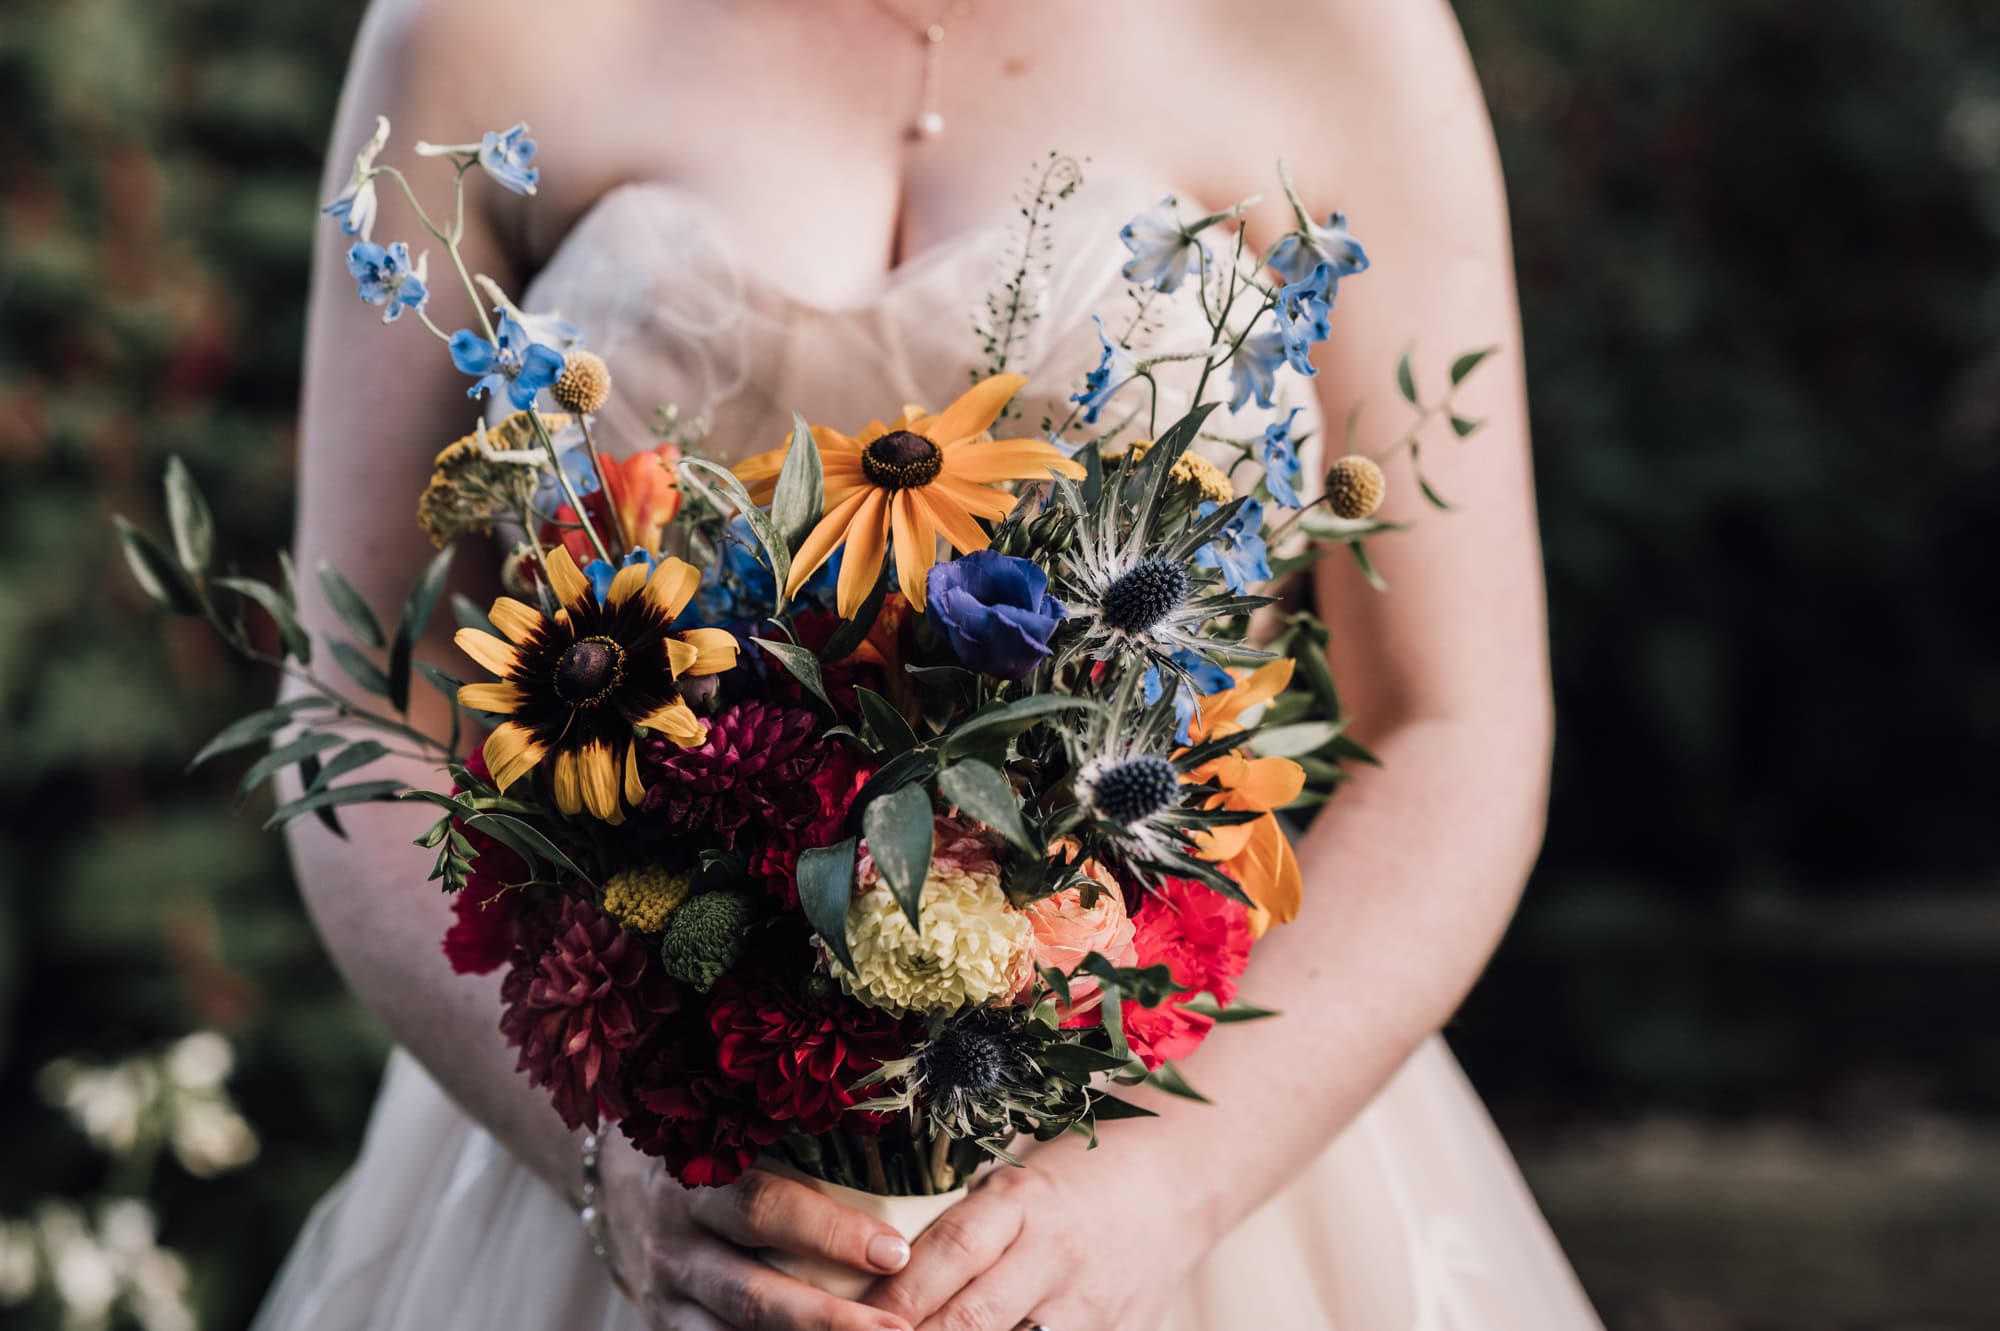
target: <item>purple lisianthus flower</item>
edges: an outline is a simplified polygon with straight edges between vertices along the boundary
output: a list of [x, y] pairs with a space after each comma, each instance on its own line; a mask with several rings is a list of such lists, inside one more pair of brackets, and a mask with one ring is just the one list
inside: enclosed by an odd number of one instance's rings
[[476, 398], [483, 393], [504, 393], [516, 410], [531, 410], [541, 389], [552, 386], [565, 366], [561, 352], [531, 340], [524, 326], [503, 312], [498, 312], [496, 342], [488, 342], [470, 330], [460, 329], [450, 338], [450, 354], [457, 369], [478, 379], [467, 395]]
[[997, 678], [1018, 680], [1027, 676], [1039, 662], [1050, 656], [1049, 639], [1068, 612], [1064, 606], [1047, 593], [1047, 572], [1030, 561], [985, 549], [932, 567], [926, 583], [927, 616], [966, 666]]

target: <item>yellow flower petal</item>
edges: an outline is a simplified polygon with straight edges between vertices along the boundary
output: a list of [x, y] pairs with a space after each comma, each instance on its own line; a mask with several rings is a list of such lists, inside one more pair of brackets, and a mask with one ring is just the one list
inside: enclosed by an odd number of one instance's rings
[[455, 644], [475, 662], [495, 675], [507, 676], [518, 666], [518, 653], [513, 646], [493, 635], [473, 628], [460, 628], [454, 636]]
[[681, 640], [680, 635], [669, 635], [665, 640], [665, 646], [672, 675], [677, 678], [691, 670], [699, 659], [699, 650], [692, 644]]
[[1004, 490], [959, 479], [947, 474], [940, 476], [924, 489], [934, 501], [940, 496], [947, 496], [955, 504], [974, 516], [997, 521], [1007, 516], [1016, 505], [1017, 497]]
[[896, 562], [900, 586], [914, 608], [920, 611], [924, 609], [928, 574], [936, 558], [936, 535], [930, 520], [930, 507], [918, 500], [911, 490], [902, 490], [895, 495], [891, 508], [891, 520]]
[[508, 714], [517, 710], [525, 695], [516, 684], [508, 682], [466, 684], [459, 688], [456, 699], [460, 705], [472, 710], [497, 714]]
[[641, 720], [639, 724], [662, 735], [681, 748], [694, 748], [704, 742], [707, 736], [707, 728], [682, 701], [677, 700], [656, 710]]
[[935, 529], [962, 555], [989, 548], [990, 538], [971, 516], [954, 505], [948, 497], [929, 493], [936, 487], [928, 487], [912, 492], [913, 502], [921, 507]]
[[678, 636], [681, 644], [694, 648], [696, 653], [693, 664], [676, 672], [699, 677], [723, 672], [735, 666], [740, 648], [736, 638], [726, 630], [718, 628], [697, 628], [682, 632]]
[[488, 616], [493, 626], [515, 644], [525, 644], [532, 635], [545, 628], [545, 621], [540, 611], [512, 597], [501, 597], [493, 603]]
[[700, 580], [700, 572], [684, 560], [671, 557], [661, 560], [653, 572], [646, 588], [648, 599], [670, 619], [679, 615], [698, 588]]
[[590, 585], [565, 547], [559, 545], [545, 555], [553, 591], [564, 608], [577, 608], [586, 604], [591, 594]]
[[872, 489], [858, 489], [830, 506], [794, 555], [787, 584], [787, 595], [793, 595], [846, 539], [849, 521]]
[[481, 751], [494, 785], [503, 793], [518, 779], [536, 766], [546, 754], [546, 746], [535, 741], [526, 727], [511, 721], [502, 724], [489, 735]]
[[887, 491], [872, 488], [864, 494], [862, 502], [848, 526], [848, 538], [837, 585], [837, 609], [842, 618], [853, 618], [867, 598], [879, 575], [886, 555], [889, 523]]
[[609, 745], [601, 741], [595, 741], [585, 747], [578, 756], [583, 797], [585, 805], [593, 816], [601, 820], [610, 821], [620, 817], [618, 769]]
[[583, 811], [582, 785], [578, 754], [573, 750], [560, 750], [555, 755], [553, 768], [552, 791], [557, 806], [563, 814], [573, 815]]
[[1074, 480], [1082, 480], [1086, 471], [1081, 465], [1065, 457], [1047, 441], [1034, 439], [1011, 439], [960, 444], [944, 452], [943, 473], [963, 480], [985, 483], [1009, 480], [1046, 481], [1052, 469]]
[[640, 777], [636, 760], [636, 743], [628, 743], [623, 746], [623, 793], [626, 802], [635, 806], [645, 797], [645, 789]]
[[936, 416], [924, 433], [940, 446], [948, 446], [978, 435], [990, 428], [1002, 410], [1027, 382], [1025, 376], [1003, 372], [973, 386]]
[[607, 590], [605, 602], [608, 607], [619, 607], [634, 594], [647, 586], [651, 571], [641, 562], [623, 566], [617, 572]]

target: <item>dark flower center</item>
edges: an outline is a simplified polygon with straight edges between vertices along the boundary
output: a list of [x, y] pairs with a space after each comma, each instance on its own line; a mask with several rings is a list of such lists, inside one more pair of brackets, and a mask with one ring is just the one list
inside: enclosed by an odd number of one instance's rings
[[591, 706], [603, 701], [621, 681], [625, 652], [615, 640], [603, 637], [592, 637], [577, 641], [566, 649], [555, 668], [554, 685], [558, 696], [565, 702], [575, 706]]
[[995, 1090], [1002, 1082], [1006, 1073], [1007, 1051], [1001, 1039], [988, 1030], [969, 1024], [948, 1026], [923, 1048], [919, 1056], [920, 1077], [926, 1089], [933, 1097], [953, 1093], [978, 1094]]
[[1180, 784], [1172, 764], [1161, 756], [1143, 755], [1108, 768], [1094, 780], [1089, 801], [1099, 813], [1111, 821], [1128, 827], [1173, 804], [1179, 795]]
[[878, 487], [891, 490], [923, 487], [935, 480], [942, 470], [942, 452], [930, 438], [909, 431], [898, 430], [878, 438], [865, 448], [862, 455], [862, 468], [867, 481]]
[[1103, 598], [1102, 618], [1111, 628], [1133, 634], [1145, 634], [1181, 605], [1190, 590], [1190, 578], [1184, 567], [1176, 561], [1160, 557], [1147, 557], [1112, 581]]

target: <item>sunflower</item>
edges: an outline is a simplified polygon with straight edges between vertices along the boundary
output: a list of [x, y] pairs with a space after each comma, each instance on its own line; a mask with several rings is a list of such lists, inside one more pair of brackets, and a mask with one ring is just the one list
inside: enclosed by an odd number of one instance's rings
[[683, 748], [703, 743], [707, 731], [679, 695], [677, 678], [715, 674], [734, 665], [738, 647], [732, 635], [718, 628], [671, 632], [669, 627], [695, 592], [701, 573], [681, 559], [631, 563], [617, 571], [600, 603], [567, 550], [559, 546], [547, 555], [550, 580], [562, 608], [552, 619], [517, 599], [501, 597], [488, 615], [506, 639], [472, 628], [460, 629], [455, 640], [462, 650], [501, 679], [461, 686], [457, 700], [467, 708], [510, 717], [491, 733], [482, 752], [495, 785], [503, 791], [552, 754], [554, 799], [564, 814], [589, 813], [608, 823], [622, 822], [624, 805], [644, 798], [632, 746], [634, 726], [656, 731]]
[[[901, 588], [915, 609], [924, 609], [926, 577], [935, 560], [937, 536], [942, 535], [960, 554], [986, 549], [990, 538], [974, 519], [999, 520], [1014, 507], [1015, 497], [994, 482], [1047, 479], [1051, 470], [1081, 480], [1085, 471], [1044, 440], [1023, 438], [996, 440], [985, 437], [1002, 410], [1027, 381], [1021, 375], [999, 373], [975, 385], [939, 414], [910, 405], [891, 423], [874, 422], [853, 438], [824, 426], [812, 426], [824, 473], [824, 514], [794, 556], [786, 594], [793, 594], [843, 543], [847, 546], [836, 591], [839, 614], [852, 618], [876, 582], [892, 537]], [[769, 504], [788, 449], [782, 447], [745, 460], [735, 471], [757, 503]]]

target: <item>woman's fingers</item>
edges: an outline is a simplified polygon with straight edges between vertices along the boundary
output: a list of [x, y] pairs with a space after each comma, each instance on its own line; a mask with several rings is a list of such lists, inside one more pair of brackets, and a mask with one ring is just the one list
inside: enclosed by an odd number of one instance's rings
[[[1021, 1245], [1017, 1244], [1003, 1261], [949, 1298], [942, 1307], [918, 1324], [917, 1331], [1013, 1331], [1035, 1320], [1029, 1316], [1039, 1298], [1047, 1293], [1048, 1271], [1034, 1269], [1035, 1263], [1021, 1260]], [[1064, 1323], [1050, 1321], [1052, 1331]]]
[[728, 1188], [694, 1190], [691, 1217], [699, 1224], [746, 1248], [774, 1248], [798, 1255], [822, 1257], [864, 1273], [889, 1274], [902, 1270], [911, 1257], [910, 1246], [895, 1229], [786, 1178], [753, 1170]]
[[720, 1242], [698, 1242], [661, 1254], [671, 1284], [682, 1297], [693, 1300], [733, 1331], [910, 1331], [908, 1323], [881, 1310], [834, 1298]]
[[984, 1188], [951, 1208], [917, 1240], [910, 1264], [904, 1271], [879, 1283], [868, 1295], [869, 1304], [901, 1316], [913, 1324], [923, 1324], [959, 1292], [994, 1266], [1022, 1232], [1026, 1212], [1012, 1192]]

